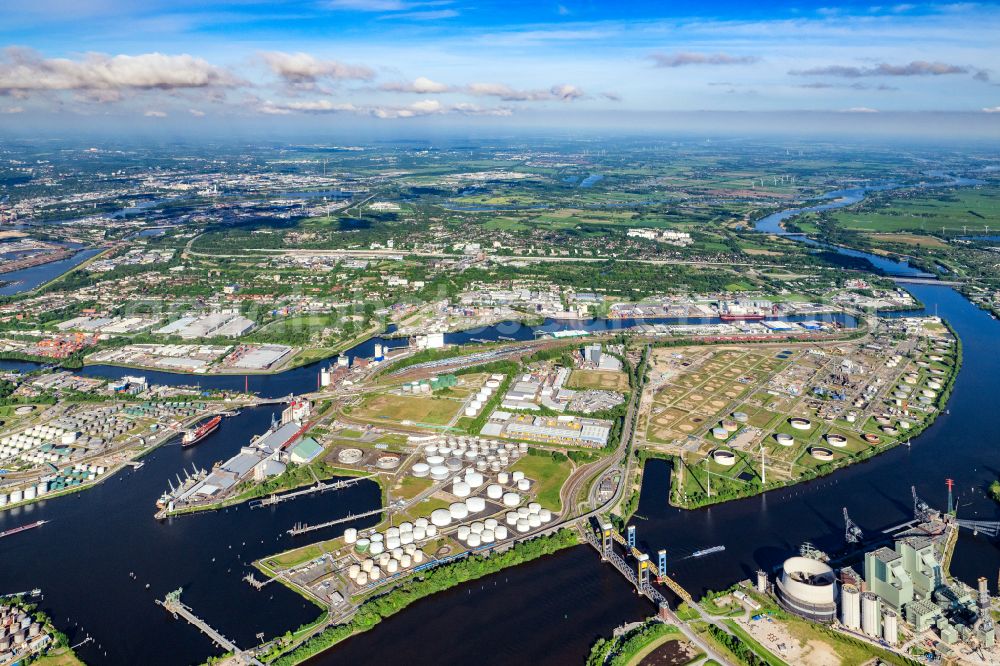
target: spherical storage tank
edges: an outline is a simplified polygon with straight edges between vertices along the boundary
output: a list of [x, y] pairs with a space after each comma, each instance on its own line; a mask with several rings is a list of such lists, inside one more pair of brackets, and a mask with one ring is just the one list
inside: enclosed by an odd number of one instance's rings
[[836, 618], [835, 587], [835, 576], [831, 567], [824, 563], [814, 559], [799, 556], [790, 558], [784, 562], [781, 574], [776, 583], [776, 591], [780, 604], [791, 612], [816, 621], [830, 623]]

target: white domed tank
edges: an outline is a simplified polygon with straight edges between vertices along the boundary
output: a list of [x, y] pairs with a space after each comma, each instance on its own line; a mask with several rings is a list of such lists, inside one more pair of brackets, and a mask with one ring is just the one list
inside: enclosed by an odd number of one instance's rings
[[414, 532], [412, 530], [410, 531], [402, 532], [399, 538], [400, 544], [405, 545], [413, 543], [415, 536]]
[[494, 531], [494, 533], [496, 540], [503, 540], [508, 538], [508, 528], [500, 524]]
[[378, 567], [373, 567], [369, 575], [372, 582], [379, 580], [382, 576], [382, 570]]
[[400, 566], [405, 569], [412, 566], [412, 558], [410, 554], [404, 554], [400, 560]]
[[529, 526], [532, 528], [536, 528], [541, 526], [541, 520], [538, 514], [531, 514], [528, 518]]
[[388, 537], [385, 542], [385, 547], [390, 550], [397, 548], [401, 546], [401, 542], [400, 537]]
[[517, 481], [517, 489], [520, 491], [525, 492], [529, 490], [531, 485], [529, 480], [525, 478]]
[[486, 493], [489, 499], [497, 500], [501, 499], [503, 493], [503, 489], [501, 485], [496, 484], [492, 484], [487, 487]]
[[440, 455], [433, 455], [427, 457], [427, 463], [432, 467], [442, 465], [444, 464], [445, 460], [444, 456]]
[[430, 477], [434, 480], [439, 480], [437, 481], [445, 480], [449, 476], [449, 472], [446, 466], [441, 465], [431, 466], [430, 473]]
[[521, 501], [521, 497], [518, 493], [508, 492], [503, 495], [503, 504], [508, 507], [515, 507], [519, 505]]
[[357, 577], [355, 580], [357, 585], [362, 587], [368, 584], [369, 578], [366, 573], [362, 572]]
[[474, 548], [481, 545], [481, 538], [480, 534], [470, 533], [467, 542], [470, 548]]
[[454, 457], [450, 457], [445, 461], [445, 465], [450, 472], [456, 472], [462, 469], [462, 463], [461, 459]]
[[362, 561], [361, 566], [362, 570], [367, 573], [371, 571], [374, 565], [374, 560], [370, 558], [366, 558], [366, 559]]
[[394, 526], [386, 529], [385, 532], [385, 539], [396, 537], [394, 538], [398, 538], [400, 534], [400, 529]]
[[485, 510], [486, 506], [485, 500], [480, 497], [471, 497], [466, 500], [466, 504], [470, 513], [479, 513]]
[[517, 531], [523, 533], [528, 532], [530, 528], [528, 520], [522, 518], [517, 521], [516, 526]]
[[542, 522], [545, 523], [552, 521], [552, 512], [548, 509], [542, 509], [538, 514]]
[[461, 541], [467, 541], [468, 537], [471, 532], [471, 528], [466, 525], [460, 525], [457, 530], [456, 534], [457, 538]]
[[517, 511], [519, 518], [527, 518], [531, 513], [530, 509], [526, 506], [522, 506], [517, 509]]
[[482, 543], [485, 544], [493, 543], [495, 540], [495, 534], [493, 530], [484, 529], [480, 536]]
[[469, 526], [472, 533], [481, 534], [484, 530], [485, 526], [482, 522], [476, 521]]
[[361, 566], [357, 564], [351, 564], [348, 569], [348, 574], [350, 578], [355, 579], [360, 574], [361, 570]]
[[427, 527], [414, 527], [412, 534], [412, 538], [416, 541], [420, 541], [424, 540], [427, 536], [426, 531]]
[[512, 479], [515, 483], [525, 478], [524, 472], [520, 471], [514, 471], [512, 474]]
[[419, 564], [423, 562], [424, 558], [424, 553], [420, 550], [416, 550], [412, 555], [414, 564]]
[[507, 512], [505, 516], [505, 519], [508, 525], [516, 525], [517, 521], [520, 517], [517, 512]]
[[357, 542], [357, 528], [347, 528], [344, 533], [344, 540], [346, 544], [353, 544]]
[[418, 527], [422, 528], [426, 528], [429, 524], [429, 520], [423, 517], [419, 517], [414, 522], [414, 529], [418, 528]]
[[499, 524], [497, 519], [489, 518], [484, 521], [483, 520], [485, 529], [489, 529], [494, 530], [497, 526]]
[[431, 444], [424, 447], [424, 452], [426, 456], [436, 455], [438, 452], [438, 446]]
[[471, 493], [471, 489], [469, 485], [465, 482], [456, 480], [453, 485], [452, 494], [457, 497], [462, 498], [468, 497]]
[[505, 485], [509, 482], [509, 476], [507, 472], [502, 472], [497, 475], [497, 480], [498, 484]]
[[455, 502], [450, 505], [448, 510], [452, 519], [457, 520], [465, 519], [469, 513], [467, 505], [463, 502]]
[[[430, 520], [431, 520], [432, 526], [443, 527], [450, 525], [452, 521], [451, 514], [448, 509], [438, 509], [432, 512]], [[428, 527], [427, 535], [431, 537], [431, 532]]]
[[527, 505], [527, 508], [530, 514], [538, 514], [541, 510], [541, 505], [536, 502], [532, 502]]
[[415, 477], [422, 478], [427, 477], [430, 472], [430, 466], [426, 463], [419, 462], [413, 465], [411, 469], [412, 473]]
[[397, 572], [399, 568], [399, 564], [397, 560], [393, 559], [387, 563], [386, 568], [386, 572], [389, 574], [393, 574]]
[[482, 474], [477, 472], [473, 472], [466, 475], [465, 482], [472, 488], [478, 488], [484, 484], [484, 478]]
[[370, 548], [370, 553], [373, 555], [377, 555], [381, 554], [384, 550], [384, 545], [380, 542], [372, 542]]
[[[426, 529], [426, 535], [427, 539], [435, 537], [438, 533], [438, 526], [431, 524]], [[450, 516], [449, 519], [450, 521]]]

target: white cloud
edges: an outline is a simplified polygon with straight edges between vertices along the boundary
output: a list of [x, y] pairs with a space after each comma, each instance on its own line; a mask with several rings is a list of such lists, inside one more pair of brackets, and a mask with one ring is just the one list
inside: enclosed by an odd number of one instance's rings
[[[894, 65], [887, 63], [882, 63], [872, 67], [864, 67], [833, 65], [802, 70], [791, 70], [789, 74], [800, 76], [824, 75], [851, 78], [878, 76], [936, 76], [954, 74], [963, 74], [971, 71], [968, 67], [940, 62], [913, 61], [902, 65]], [[988, 76], [987, 72], [977, 72], [976, 76]]]
[[187, 54], [171, 56], [159, 53], [152, 53], [135, 56], [122, 55], [112, 56], [94, 53], [88, 54], [80, 61], [61, 58], [44, 58], [33, 50], [9, 46], [0, 57], [0, 91], [81, 91], [172, 90], [217, 87], [231, 87], [241, 84], [240, 80], [229, 71]]
[[192, 108], [187, 111], [193, 116], [198, 117], [202, 117], [206, 115], [205, 112], [197, 109]]
[[853, 107], [843, 110], [844, 113], [878, 113], [878, 110], [873, 108], [860, 106], [858, 107]]
[[0, 112], [7, 114], [18, 114], [24, 112], [24, 108], [19, 106], [10, 106], [12, 107], [7, 107], [0, 109]]
[[656, 67], [671, 68], [694, 65], [723, 65], [750, 64], [760, 60], [755, 56], [736, 56], [724, 53], [677, 52], [673, 54], [652, 53], [648, 58], [654, 61]]
[[1000, 113], [1000, 106], [996, 106], [992, 107], [984, 107], [981, 112], [988, 113]]
[[376, 74], [368, 66], [347, 64], [334, 60], [323, 60], [303, 52], [290, 53], [278, 51], [260, 53], [264, 61], [273, 72], [291, 86], [303, 89], [314, 89], [318, 80], [372, 80]]
[[468, 93], [477, 96], [493, 96], [505, 101], [549, 101], [553, 100], [566, 101], [572, 101], [584, 97], [585, 93], [577, 86], [569, 84], [557, 84], [546, 90], [523, 90], [515, 89], [505, 84], [497, 83], [471, 83], [465, 89]]
[[163, 111], [157, 110], [147, 110], [144, 114], [145, 117], [160, 118], [166, 117], [167, 113]]
[[419, 77], [410, 82], [391, 82], [380, 85], [380, 89], [385, 91], [414, 93], [419, 94], [435, 94], [449, 92], [452, 88], [446, 84], [434, 81], [425, 77]]

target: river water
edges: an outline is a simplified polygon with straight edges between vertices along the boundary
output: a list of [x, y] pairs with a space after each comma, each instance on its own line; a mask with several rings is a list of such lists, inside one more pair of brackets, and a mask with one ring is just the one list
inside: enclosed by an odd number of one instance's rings
[[[272, 636], [316, 618], [317, 609], [282, 587], [272, 584], [259, 593], [240, 580], [252, 560], [294, 544], [284, 533], [295, 521], [318, 522], [370, 508], [380, 500], [377, 486], [366, 484], [257, 511], [242, 508], [155, 522], [153, 504], [170, 476], [192, 462], [203, 468], [228, 457], [270, 422], [272, 409], [253, 409], [227, 421], [206, 442], [188, 451], [169, 444], [149, 454], [142, 469], [124, 473], [89, 491], [0, 514], [0, 530], [44, 518], [52, 523], [0, 541], [0, 592], [41, 587], [46, 595], [41, 605], [75, 641], [92, 634], [97, 640], [78, 649], [84, 660], [96, 664], [187, 664], [218, 652], [191, 626], [171, 618], [152, 601], [183, 585], [185, 601], [210, 623], [241, 645], [250, 646], [257, 631]], [[910, 484], [933, 506], [945, 505], [945, 477], [955, 479], [960, 517], [1000, 520], [1000, 510], [985, 494], [986, 485], [1000, 474], [999, 442], [990, 418], [1000, 394], [1000, 356], [994, 351], [1000, 324], [948, 287], [919, 285], [907, 287], [932, 311], [950, 321], [963, 340], [965, 360], [946, 413], [908, 447], [902, 447], [819, 480], [751, 498], [694, 511], [677, 510], [668, 505], [669, 468], [663, 462], [649, 463], [636, 519], [640, 544], [650, 550], [667, 548], [670, 571], [691, 591], [717, 589], [779, 563], [806, 541], [834, 551], [843, 543], [842, 506], [869, 533], [911, 518]], [[583, 545], [427, 599], [313, 660], [318, 664], [450, 662], [560, 664], [581, 664], [593, 639], [620, 624], [652, 613], [651, 606], [637, 597], [622, 578]], [[998, 570], [1000, 551], [992, 540], [962, 532], [951, 570], [967, 583]], [[250, 377], [251, 389], [274, 397], [315, 387], [317, 364], [276, 375]], [[154, 382], [190, 384], [200, 380], [206, 388], [243, 388], [243, 377], [203, 377], [144, 372]], [[694, 559], [693, 550], [725, 544], [725, 552]], [[84, 372], [107, 376], [130, 371], [97, 365]], [[914, 269], [892, 261], [889, 272], [905, 273]], [[353, 353], [370, 357], [374, 339]], [[482, 332], [464, 335], [488, 340]], [[336, 534], [310, 535], [309, 541]]]

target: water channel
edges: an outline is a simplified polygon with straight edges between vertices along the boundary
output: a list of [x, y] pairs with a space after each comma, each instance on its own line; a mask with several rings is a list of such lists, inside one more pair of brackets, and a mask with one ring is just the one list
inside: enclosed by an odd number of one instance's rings
[[[0, 541], [0, 591], [11, 592], [41, 587], [45, 596], [40, 605], [75, 642], [90, 634], [95, 640], [78, 648], [82, 659], [93, 664], [183, 664], [201, 661], [218, 651], [191, 626], [173, 619], [152, 601], [182, 586], [186, 603], [239, 645], [252, 646], [259, 631], [271, 637], [315, 618], [319, 609], [277, 584], [258, 592], [242, 581], [251, 560], [296, 544], [284, 533], [295, 521], [316, 522], [368, 509], [381, 500], [373, 483], [255, 511], [243, 507], [156, 523], [152, 505], [169, 478], [184, 466], [206, 467], [228, 457], [268, 424], [273, 410], [260, 407], [227, 420], [217, 433], [190, 451], [170, 443], [147, 456], [141, 470], [129, 470], [91, 490], [0, 514], [0, 531], [42, 518], [50, 524]], [[668, 506], [668, 465], [655, 461], [649, 463], [636, 519], [640, 542], [650, 549], [667, 548], [672, 573], [693, 592], [724, 587], [762, 567], [773, 568], [805, 541], [835, 551], [843, 541], [842, 506], [870, 533], [910, 519], [910, 484], [933, 505], [944, 505], [946, 476], [954, 479], [961, 517], [998, 520], [1000, 510], [985, 494], [986, 485], [1000, 475], [999, 441], [991, 419], [1000, 393], [1000, 356], [994, 352], [1000, 324], [954, 291], [944, 286], [912, 285], [907, 287], [932, 311], [951, 322], [963, 340], [965, 360], [946, 413], [911, 444], [822, 479], [756, 497], [694, 511], [682, 511]], [[581, 546], [429, 598], [313, 660], [317, 664], [426, 662], [580, 664], [595, 637], [652, 611], [611, 568]], [[962, 533], [951, 570], [965, 582], [998, 571], [1000, 550], [989, 538]], [[316, 364], [280, 374], [250, 377], [250, 389], [274, 397], [315, 387]], [[153, 382], [242, 389], [244, 378], [143, 372]], [[83, 372], [103, 376], [135, 372], [109, 366], [92, 366]], [[725, 544], [724, 552], [694, 559], [693, 550]], [[371, 356], [374, 339], [351, 352]], [[309, 540], [335, 536], [345, 525], [330, 534], [311, 534]], [[483, 331], [464, 335], [487, 340]], [[900, 274], [914, 269], [895, 263]]]

